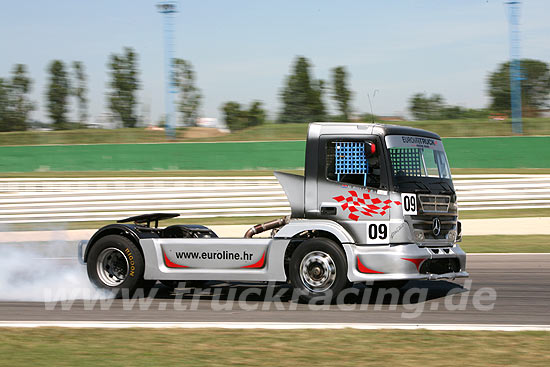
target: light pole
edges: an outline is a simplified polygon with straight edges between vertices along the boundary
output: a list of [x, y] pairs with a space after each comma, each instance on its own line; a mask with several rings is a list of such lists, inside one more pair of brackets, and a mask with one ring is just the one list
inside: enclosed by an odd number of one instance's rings
[[173, 77], [173, 53], [174, 35], [173, 31], [174, 23], [174, 15], [177, 11], [176, 5], [176, 1], [162, 1], [157, 4], [157, 8], [160, 13], [163, 14], [164, 32], [165, 69], [165, 110], [166, 116], [165, 127], [167, 137], [171, 138], [175, 137], [175, 128], [174, 99], [174, 95], [177, 93]]
[[521, 87], [521, 82], [522, 78], [521, 74], [520, 55], [520, 44], [519, 23], [520, 1], [510, 1], [505, 3], [508, 7], [508, 14], [510, 38], [510, 64], [509, 72], [510, 76], [511, 98], [512, 120], [512, 129], [515, 134], [523, 134], [522, 123]]

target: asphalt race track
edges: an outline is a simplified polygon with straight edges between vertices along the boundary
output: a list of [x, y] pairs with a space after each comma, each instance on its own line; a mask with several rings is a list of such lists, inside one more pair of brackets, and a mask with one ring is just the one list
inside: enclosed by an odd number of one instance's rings
[[[146, 306], [135, 303], [131, 306], [124, 300], [110, 300], [111, 304], [101, 309], [99, 300], [94, 306], [83, 300], [73, 301], [68, 310], [63, 310], [60, 303], [55, 305], [41, 302], [0, 302], [0, 322], [33, 321], [103, 321], [150, 322], [246, 322], [377, 323], [498, 324], [550, 325], [550, 254], [515, 254], [489, 255], [481, 254], [468, 256], [468, 268], [472, 282], [468, 289], [463, 287], [468, 280], [446, 281], [415, 281], [400, 290], [398, 301], [391, 305], [390, 299], [377, 299], [378, 294], [369, 287], [356, 285], [358, 295], [350, 294], [345, 299], [345, 304], [330, 304], [314, 311], [308, 304], [298, 303], [282, 296], [282, 302], [265, 301], [265, 297], [250, 293], [251, 284], [208, 282], [209, 290], [194, 299], [190, 288], [179, 288], [173, 291], [158, 284], [154, 289], [155, 296], [142, 299]], [[485, 286], [496, 290], [496, 301], [481, 299], [482, 309], [475, 305], [474, 294]], [[406, 291], [416, 287], [426, 290], [427, 302], [420, 302], [413, 296], [405, 300]], [[245, 299], [244, 307], [236, 300], [228, 310], [220, 310], [231, 291]], [[216, 289], [221, 299], [213, 303], [211, 293]], [[271, 290], [284, 292], [287, 286], [274, 286]], [[456, 309], [452, 310], [446, 305], [452, 299]], [[461, 296], [466, 300], [464, 304], [458, 303]], [[266, 284], [260, 286], [265, 293]], [[484, 310], [492, 304], [494, 308]], [[490, 297], [486, 292], [483, 297]], [[64, 261], [75, 261], [71, 258]]]

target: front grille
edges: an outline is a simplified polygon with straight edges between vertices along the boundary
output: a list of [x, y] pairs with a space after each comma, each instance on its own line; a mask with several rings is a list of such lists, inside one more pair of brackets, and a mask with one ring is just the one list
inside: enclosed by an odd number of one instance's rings
[[[452, 201], [450, 195], [442, 195], [418, 194], [419, 209], [417, 215], [410, 217], [410, 222], [415, 231], [421, 231], [425, 240], [420, 241], [427, 245], [444, 245], [455, 242], [456, 238], [449, 238], [448, 235], [451, 230], [457, 230], [457, 224], [458, 216], [456, 206]], [[435, 218], [439, 218], [440, 222], [440, 232], [436, 236], [433, 232], [433, 222]]]
[[440, 232], [436, 237], [433, 233], [433, 219], [437, 216], [423, 215], [418, 215], [413, 217], [413, 228], [416, 230], [421, 230], [424, 234], [424, 238], [430, 240], [441, 239], [445, 239], [447, 235], [450, 230], [456, 229], [457, 223], [457, 216], [439, 216], [441, 227]]
[[419, 270], [420, 274], [443, 274], [455, 272], [456, 273], [460, 271], [460, 263], [458, 258], [443, 258], [439, 259], [428, 259], [423, 262]]
[[450, 200], [450, 196], [446, 195], [437, 195], [419, 194], [418, 197], [422, 211], [424, 212], [443, 213], [447, 213], [449, 209]]

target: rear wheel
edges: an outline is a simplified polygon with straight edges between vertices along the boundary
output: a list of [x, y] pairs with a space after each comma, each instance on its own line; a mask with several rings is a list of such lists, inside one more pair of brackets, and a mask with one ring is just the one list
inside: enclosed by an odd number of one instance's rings
[[340, 292], [349, 284], [347, 277], [347, 263], [343, 249], [334, 242], [328, 239], [322, 238], [315, 238], [306, 241], [299, 245], [291, 257], [289, 266], [290, 280], [295, 289], [299, 291], [301, 300], [308, 301], [315, 297], [327, 297], [336, 298]]
[[144, 281], [143, 276], [145, 266], [143, 258], [138, 248], [132, 241], [125, 237], [118, 235], [108, 235], [98, 240], [90, 250], [87, 261], [87, 269], [88, 275], [93, 284], [100, 288], [112, 291], [118, 297], [134, 295], [138, 289], [143, 289], [143, 296], [150, 289], [152, 282], [148, 281]]

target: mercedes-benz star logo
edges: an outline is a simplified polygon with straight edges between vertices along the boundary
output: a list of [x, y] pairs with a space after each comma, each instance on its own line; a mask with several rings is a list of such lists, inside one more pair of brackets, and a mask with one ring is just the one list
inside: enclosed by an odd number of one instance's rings
[[433, 219], [432, 227], [432, 231], [434, 235], [434, 236], [438, 236], [440, 234], [441, 228], [441, 224], [440, 219], [436, 217], [436, 218]]

